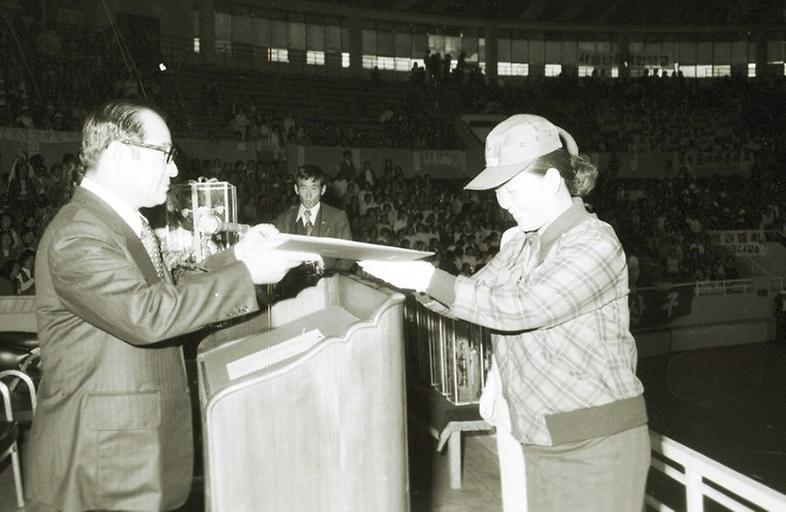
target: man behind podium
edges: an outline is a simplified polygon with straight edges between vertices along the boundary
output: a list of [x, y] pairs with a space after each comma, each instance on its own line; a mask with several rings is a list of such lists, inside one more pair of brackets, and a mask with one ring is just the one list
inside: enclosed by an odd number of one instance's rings
[[268, 248], [276, 230], [270, 226], [257, 226], [232, 249], [203, 261], [209, 272], [183, 277], [176, 285], [163, 264], [156, 239], [138, 209], [164, 203], [171, 178], [177, 175], [171, 136], [164, 119], [150, 108], [118, 101], [96, 111], [85, 119], [81, 158], [87, 173], [71, 202], [61, 209], [42, 236], [36, 263], [37, 298], [36, 313], [43, 371], [38, 404], [26, 450], [24, 479], [28, 497], [34, 502], [28, 510], [169, 510], [186, 502], [191, 485], [193, 455], [190, 400], [182, 349], [169, 339], [258, 309], [254, 284], [275, 282], [301, 261], [291, 261], [292, 256]]
[[[352, 240], [351, 228], [347, 217], [344, 211], [326, 204], [321, 200], [327, 189], [327, 177], [321, 168], [315, 165], [304, 165], [298, 169], [295, 178], [294, 191], [298, 195], [299, 203], [290, 207], [279, 215], [274, 222], [275, 227], [281, 232], [286, 233], [311, 236], [336, 238]], [[325, 258], [325, 270], [349, 270], [352, 265], [352, 261]]]

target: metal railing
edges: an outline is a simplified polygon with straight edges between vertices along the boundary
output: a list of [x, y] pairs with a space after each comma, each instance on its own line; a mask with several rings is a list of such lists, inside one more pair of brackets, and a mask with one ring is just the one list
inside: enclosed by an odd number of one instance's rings
[[35, 296], [2, 296], [0, 299], [0, 330], [5, 331], [18, 331], [29, 332], [35, 329]]
[[753, 293], [762, 288], [762, 279], [766, 279], [766, 286], [763, 286], [770, 292], [776, 293], [783, 290], [783, 276], [766, 276], [761, 279], [754, 279], [750, 278], [742, 279], [690, 282], [670, 284], [666, 284], [659, 286], [650, 286], [637, 288], [638, 292], [653, 290], [660, 290], [683, 287], [695, 287], [695, 296], [720, 295], [736, 294], [747, 293]]
[[[689, 512], [700, 512], [705, 510], [705, 498], [711, 500], [734, 512], [751, 512], [762, 509], [768, 511], [786, 511], [786, 495], [779, 492], [736, 471], [678, 442], [650, 430], [652, 452], [651, 467], [683, 485], [685, 489], [684, 511]], [[647, 491], [646, 505], [654, 510], [671, 512], [675, 510], [651, 494]]]
[[[696, 283], [696, 296], [709, 295], [721, 295], [747, 293], [755, 293], [758, 289], [763, 288], [761, 279], [737, 279], [733, 280], [701, 282]], [[780, 276], [766, 277], [766, 286], [763, 286], [770, 292], [780, 292], [783, 288], [783, 278]]]
[[35, 309], [35, 296], [2, 296], [0, 299], [0, 314], [27, 313], [33, 313]]

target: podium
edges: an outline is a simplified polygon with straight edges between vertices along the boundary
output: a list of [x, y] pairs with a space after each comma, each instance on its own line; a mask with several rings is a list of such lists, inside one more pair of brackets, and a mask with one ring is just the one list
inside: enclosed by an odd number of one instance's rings
[[276, 303], [268, 313], [211, 335], [201, 343], [197, 357], [205, 468], [205, 504], [208, 511], [346, 511], [350, 510], [405, 511], [409, 508], [403, 326], [403, 295], [344, 275], [333, 275], [300, 292], [296, 297]]

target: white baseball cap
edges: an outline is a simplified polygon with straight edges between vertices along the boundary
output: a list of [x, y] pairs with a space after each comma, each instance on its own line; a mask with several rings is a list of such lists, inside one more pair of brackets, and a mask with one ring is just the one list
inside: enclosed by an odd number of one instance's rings
[[570, 155], [578, 155], [578, 147], [572, 136], [566, 131], [554, 125], [545, 118], [530, 114], [519, 114], [510, 117], [497, 125], [488, 134], [485, 144], [485, 154], [486, 168], [463, 188], [470, 190], [487, 190], [500, 186], [524, 170], [536, 159], [563, 147], [561, 136]]

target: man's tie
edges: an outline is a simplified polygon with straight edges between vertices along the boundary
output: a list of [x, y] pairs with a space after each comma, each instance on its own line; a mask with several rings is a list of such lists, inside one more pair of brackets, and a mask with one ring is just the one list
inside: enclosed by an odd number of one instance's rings
[[161, 252], [159, 241], [145, 217], [140, 215], [142, 222], [141, 240], [147, 252], [160, 280], [164, 281], [171, 282], [171, 276], [167, 268], [164, 264]]
[[303, 213], [305, 220], [304, 224], [305, 230], [307, 236], [310, 236], [313, 230], [313, 224], [311, 218], [311, 214], [310, 210], [306, 209]]

